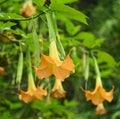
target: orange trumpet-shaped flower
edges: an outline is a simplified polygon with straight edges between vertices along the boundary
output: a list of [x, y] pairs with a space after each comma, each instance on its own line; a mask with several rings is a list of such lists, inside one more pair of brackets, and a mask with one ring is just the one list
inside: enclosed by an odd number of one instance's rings
[[33, 78], [32, 74], [29, 74], [28, 85], [28, 89], [25, 93], [23, 90], [20, 90], [19, 99], [25, 101], [23, 102], [27, 103], [33, 100], [35, 101], [40, 100], [41, 100], [44, 98], [42, 97], [47, 95], [47, 94], [46, 90], [41, 89], [43, 88], [38, 87], [36, 88]]
[[102, 115], [107, 113], [107, 111], [104, 107], [103, 103], [99, 104], [98, 104], [96, 109], [95, 112], [97, 115]]
[[63, 89], [61, 80], [57, 79], [56, 78], [55, 83], [51, 92], [51, 96], [58, 99], [65, 98], [66, 94], [66, 91]]
[[101, 104], [103, 101], [108, 100], [106, 101], [111, 102], [113, 98], [113, 93], [114, 87], [112, 88], [110, 92], [106, 92], [102, 85], [101, 78], [99, 77], [97, 77], [96, 82], [96, 86], [94, 91], [84, 90], [83, 90], [85, 93], [87, 101], [91, 100], [94, 105], [96, 105]]
[[63, 61], [61, 61], [59, 57], [58, 52], [55, 41], [52, 41], [50, 44], [50, 51], [49, 56], [47, 56], [43, 54], [42, 55], [40, 63], [40, 65], [37, 69], [36, 67], [36, 75], [37, 75], [39, 79], [47, 78], [53, 74], [56, 78], [57, 79], [62, 80], [60, 81], [64, 81], [65, 78], [69, 77], [71, 71], [74, 71], [74, 65], [72, 60], [69, 55], [69, 53], [67, 56], [65, 60]]
[[21, 11], [22, 16], [27, 17], [29, 17], [33, 15], [36, 11], [36, 7], [34, 6], [33, 5], [31, 1], [29, 1], [25, 3]]

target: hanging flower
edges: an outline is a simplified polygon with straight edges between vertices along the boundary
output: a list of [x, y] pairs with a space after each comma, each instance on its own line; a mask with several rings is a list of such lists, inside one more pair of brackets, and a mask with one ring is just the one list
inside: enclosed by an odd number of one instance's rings
[[0, 67], [0, 76], [2, 76], [6, 75], [5, 69], [2, 67]]
[[103, 101], [108, 100], [106, 101], [111, 102], [113, 99], [113, 93], [114, 87], [112, 88], [110, 92], [106, 92], [102, 85], [101, 78], [98, 76], [96, 80], [96, 86], [94, 91], [84, 90], [83, 88], [83, 90], [85, 93], [87, 101], [91, 100], [94, 105], [98, 105], [102, 103]]
[[102, 102], [101, 104], [98, 104], [96, 109], [95, 112], [97, 115], [102, 115], [107, 113], [107, 111], [104, 106]]
[[65, 98], [66, 94], [66, 91], [63, 89], [61, 80], [57, 79], [56, 78], [55, 83], [51, 92], [51, 96], [58, 99]]
[[25, 17], [29, 17], [33, 15], [36, 11], [36, 7], [34, 6], [33, 5], [31, 1], [27, 1], [29, 2], [24, 3], [24, 5], [21, 11], [21, 15]]
[[37, 87], [36, 87], [34, 82], [32, 74], [29, 74], [28, 85], [28, 90], [26, 92], [22, 90], [20, 90], [19, 99], [25, 101], [23, 102], [27, 103], [33, 100], [33, 101], [42, 100], [44, 95], [45, 97], [47, 94], [46, 90], [41, 89], [43, 88]]
[[52, 41], [50, 44], [50, 51], [49, 56], [47, 56], [43, 54], [42, 54], [41, 58], [40, 65], [37, 69], [36, 67], [36, 75], [37, 75], [39, 79], [47, 78], [53, 74], [56, 78], [57, 79], [62, 80], [60, 81], [64, 81], [65, 78], [69, 77], [71, 71], [74, 71], [74, 65], [72, 60], [69, 55], [69, 54], [67, 55], [65, 60], [63, 61], [60, 60], [57, 49], [55, 41]]

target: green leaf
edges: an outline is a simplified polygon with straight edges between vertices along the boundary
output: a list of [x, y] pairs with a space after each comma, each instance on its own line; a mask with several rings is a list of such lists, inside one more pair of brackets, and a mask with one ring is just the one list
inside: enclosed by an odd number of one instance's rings
[[13, 109], [14, 110], [22, 107], [24, 105], [20, 102], [14, 102], [14, 103], [9, 100], [5, 99], [4, 102], [4, 103], [10, 107], [10, 109]]
[[73, 107], [78, 105], [78, 102], [74, 101], [70, 101], [66, 100], [65, 99], [64, 104], [66, 107]]
[[116, 111], [115, 114], [114, 112], [111, 118], [112, 119], [116, 119], [120, 118], [120, 111]]
[[102, 62], [106, 62], [109, 67], [110, 65], [110, 67], [115, 65], [116, 63], [115, 59], [112, 57], [114, 56], [112, 56], [108, 53], [103, 51], [97, 50], [95, 51], [97, 51], [97, 55], [98, 59]]
[[97, 46], [99, 46], [103, 43], [104, 39], [102, 38], [100, 38], [96, 39], [94, 35], [92, 33], [88, 32], [83, 32], [79, 33], [79, 34], [75, 36], [75, 38], [81, 41], [82, 45], [83, 45], [88, 48], [93, 48]]
[[0, 117], [0, 119], [12, 119], [13, 118], [8, 110], [4, 112], [3, 112]]
[[112, 72], [112, 68], [107, 68], [106, 70], [102, 70], [101, 72], [101, 76], [104, 77], [108, 78], [108, 77]]
[[2, 27], [2, 28], [9, 27], [16, 25], [16, 23], [11, 22], [7, 22], [3, 24]]
[[0, 19], [4, 20], [13, 19], [20, 19], [25, 17], [22, 17], [22, 16], [15, 13], [0, 13]]
[[24, 31], [18, 28], [14, 30], [12, 29], [9, 30], [9, 31], [17, 35], [22, 35], [20, 36], [26, 37], [26, 35]]
[[81, 40], [91, 40], [95, 39], [95, 37], [92, 33], [88, 32], [81, 32], [77, 35], [76, 36], [75, 38]]
[[79, 25], [75, 26], [70, 20], [66, 20], [66, 24], [64, 25], [66, 25], [66, 29], [69, 34], [70, 35], [74, 35], [80, 30], [81, 26]]
[[44, 0], [33, 0], [33, 4], [34, 2], [38, 7], [42, 7], [44, 4]]
[[0, 22], [0, 30], [1, 34], [4, 30], [10, 30], [10, 27], [16, 25], [16, 23], [10, 22], [5, 22], [7, 23]]
[[66, 4], [76, 2], [78, 0], [51, 0], [52, 3], [57, 3], [60, 4], [58, 3]]
[[57, 4], [53, 3], [50, 5], [51, 10], [57, 13], [58, 14], [62, 14], [71, 19], [72, 19], [76, 20], [85, 24], [87, 24], [86, 18], [88, 17], [81, 12], [77, 10], [66, 5], [60, 4], [59, 4], [55, 3]]
[[99, 39], [95, 39], [95, 40], [92, 46], [91, 45], [92, 48], [96, 46], [99, 46], [103, 43], [105, 39], [103, 38], [97, 38]]

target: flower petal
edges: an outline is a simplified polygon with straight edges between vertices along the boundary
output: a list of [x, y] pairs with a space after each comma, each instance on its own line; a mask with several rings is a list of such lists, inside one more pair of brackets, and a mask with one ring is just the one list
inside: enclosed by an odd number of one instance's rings
[[109, 102], [111, 102], [113, 100], [113, 96], [114, 86], [113, 86], [110, 92], [107, 92], [103, 93], [103, 97], [105, 97], [105, 99]]
[[55, 98], [58, 99], [65, 98], [66, 94], [66, 91], [61, 90], [57, 89], [52, 91], [51, 91], [50, 95]]
[[32, 100], [32, 96], [27, 92], [25, 92], [21, 90], [20, 92], [19, 99], [25, 102], [26, 103], [30, 102]]
[[98, 87], [93, 91], [86, 90], [82, 89], [85, 93], [87, 101], [91, 100], [94, 105], [97, 105], [101, 103], [105, 100], [109, 101], [110, 103], [112, 101], [113, 97], [113, 93], [114, 87], [110, 92], [106, 92], [104, 88], [100, 86]]
[[104, 107], [103, 103], [102, 102], [101, 104], [97, 105], [97, 107], [95, 111], [95, 114], [100, 115], [106, 114], [107, 112], [107, 111]]
[[74, 64], [72, 60], [69, 55], [69, 53], [66, 58], [63, 62], [61, 67], [69, 71], [74, 71]]
[[70, 71], [74, 71], [74, 65], [72, 60], [68, 54], [66, 58], [62, 63], [61, 66], [59, 66], [55, 68], [54, 67], [53, 74], [55, 75], [56, 79], [61, 79], [59, 80], [64, 81], [65, 78], [69, 77], [70, 73]]
[[36, 69], [36, 74], [39, 79], [48, 78], [51, 74], [52, 76], [52, 66], [53, 62], [48, 56], [42, 55], [41, 60], [40, 66]]
[[47, 91], [42, 89], [43, 88], [38, 87], [37, 88], [34, 92], [34, 95], [32, 96], [33, 98], [33, 100], [42, 100], [44, 95], [45, 97], [47, 95]]
[[56, 79], [59, 79], [63, 81], [65, 78], [69, 77], [70, 73], [70, 71], [74, 71], [74, 65], [72, 60], [68, 54], [65, 60], [60, 62], [56, 61], [50, 57], [43, 54], [42, 55], [40, 65], [36, 70], [36, 74], [39, 79], [47, 78], [53, 74], [54, 76], [55, 74]]

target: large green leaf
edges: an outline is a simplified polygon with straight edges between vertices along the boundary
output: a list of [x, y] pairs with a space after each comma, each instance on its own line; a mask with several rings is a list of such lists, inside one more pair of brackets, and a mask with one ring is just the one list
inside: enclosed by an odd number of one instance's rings
[[69, 34], [70, 35], [74, 35], [80, 30], [81, 26], [79, 25], [75, 26], [70, 20], [66, 20], [65, 27], [66, 25], [66, 29]]
[[91, 40], [95, 39], [95, 37], [92, 33], [88, 32], [80, 32], [77, 36], [76, 34], [76, 39], [83, 40]]
[[58, 14], [62, 14], [67, 17], [71, 19], [72, 19], [76, 20], [85, 24], [87, 24], [86, 18], [88, 17], [81, 12], [75, 9], [63, 4], [53, 3], [51, 3], [50, 7], [52, 8], [50, 9]]
[[114, 56], [112, 56], [108, 53], [103, 51], [97, 50], [95, 51], [97, 51], [97, 55], [98, 59], [102, 62], [106, 62], [108, 66], [114, 66], [116, 63], [115, 59], [112, 57]]
[[94, 35], [95, 34], [93, 34], [89, 32], [82, 32], [78, 34], [78, 36], [77, 34], [75, 38], [78, 40], [80, 40], [82, 44], [83, 45], [88, 48], [93, 48], [97, 46], [99, 46], [103, 43], [104, 39], [102, 38], [100, 38], [96, 39]]

